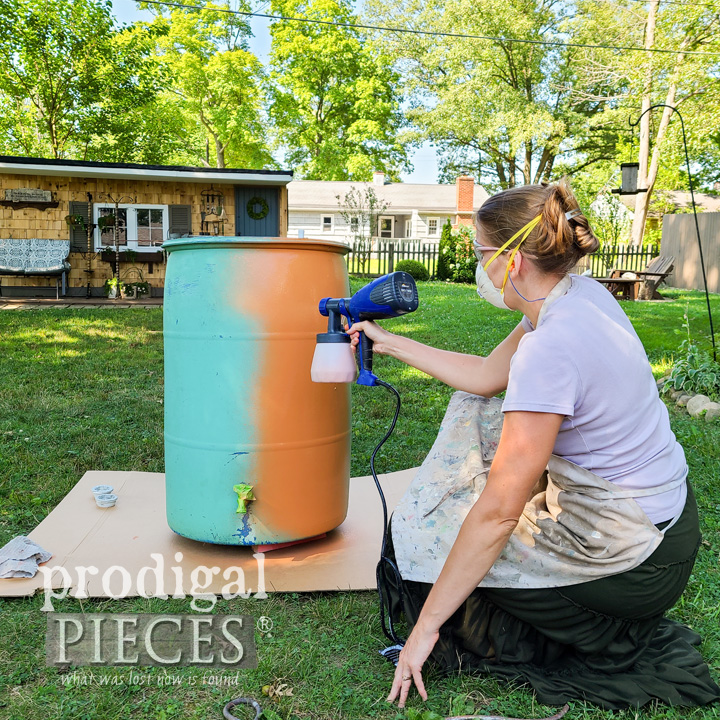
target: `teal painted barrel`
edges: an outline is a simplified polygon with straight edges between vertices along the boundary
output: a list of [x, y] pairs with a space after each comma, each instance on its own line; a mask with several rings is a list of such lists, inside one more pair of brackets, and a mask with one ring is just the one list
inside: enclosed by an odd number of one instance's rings
[[166, 517], [171, 528], [184, 537], [211, 543], [249, 545], [288, 542], [318, 535], [342, 524], [347, 512], [350, 464], [350, 384], [312, 383], [310, 373], [316, 334], [326, 330], [326, 321], [317, 310], [320, 298], [349, 296], [344, 244], [307, 239], [231, 237], [221, 238], [200, 237], [171, 240], [163, 246], [169, 252], [164, 295]]

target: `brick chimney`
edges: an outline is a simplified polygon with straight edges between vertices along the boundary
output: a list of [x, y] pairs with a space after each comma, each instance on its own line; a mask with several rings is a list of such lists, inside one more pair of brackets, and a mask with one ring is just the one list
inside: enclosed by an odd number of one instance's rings
[[455, 226], [464, 225], [472, 226], [473, 222], [474, 196], [474, 178], [470, 176], [459, 176], [456, 181], [456, 208], [457, 214]]

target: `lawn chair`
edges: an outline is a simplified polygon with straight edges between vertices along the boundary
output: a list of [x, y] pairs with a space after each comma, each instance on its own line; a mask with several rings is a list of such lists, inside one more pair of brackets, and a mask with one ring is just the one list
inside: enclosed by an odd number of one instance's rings
[[635, 278], [623, 278], [620, 271], [614, 271], [610, 277], [600, 278], [592, 278], [605, 286], [616, 299], [623, 300], [634, 300], [638, 299], [639, 288], [641, 281]]
[[611, 278], [621, 278], [624, 273], [631, 272], [637, 276], [639, 283], [639, 289], [636, 294], [636, 298], [641, 300], [662, 299], [662, 296], [657, 292], [657, 288], [673, 270], [674, 264], [674, 257], [666, 256], [658, 256], [649, 263], [645, 270], [641, 271], [628, 271], [620, 269], [613, 269], [611, 272]]

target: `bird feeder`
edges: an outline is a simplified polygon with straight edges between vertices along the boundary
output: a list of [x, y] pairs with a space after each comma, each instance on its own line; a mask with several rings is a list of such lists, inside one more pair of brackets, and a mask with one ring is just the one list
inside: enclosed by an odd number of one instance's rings
[[636, 195], [641, 192], [647, 192], [647, 189], [637, 189], [638, 181], [639, 163], [621, 163], [621, 187], [617, 189], [613, 189], [611, 193], [622, 195]]

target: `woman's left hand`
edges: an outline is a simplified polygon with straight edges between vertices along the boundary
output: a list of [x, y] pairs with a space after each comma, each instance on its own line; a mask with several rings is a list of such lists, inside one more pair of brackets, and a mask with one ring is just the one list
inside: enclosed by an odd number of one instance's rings
[[439, 632], [423, 630], [419, 622], [413, 630], [400, 654], [391, 690], [387, 702], [394, 702], [399, 695], [398, 708], [404, 708], [410, 688], [414, 684], [423, 700], [428, 700], [422, 677], [421, 670], [427, 658], [430, 654], [439, 637]]

